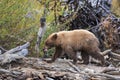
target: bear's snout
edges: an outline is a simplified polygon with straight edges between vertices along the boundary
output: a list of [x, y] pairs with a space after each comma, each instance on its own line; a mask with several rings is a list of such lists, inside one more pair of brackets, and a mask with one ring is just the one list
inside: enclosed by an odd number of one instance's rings
[[49, 50], [47, 48], [43, 48], [43, 51], [46, 52]]
[[46, 48], [45, 46], [43, 49], [43, 52], [47, 52], [48, 50], [47, 46]]
[[48, 49], [44, 47], [43, 50], [43, 54], [44, 52], [43, 58], [46, 58], [47, 57], [47, 53]]

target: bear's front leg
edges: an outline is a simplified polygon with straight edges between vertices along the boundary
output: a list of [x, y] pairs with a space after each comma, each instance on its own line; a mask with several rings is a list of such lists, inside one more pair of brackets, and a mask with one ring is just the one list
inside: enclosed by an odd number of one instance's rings
[[62, 52], [62, 48], [60, 47], [56, 47], [55, 50], [55, 52], [53, 56], [52, 55], [52, 59], [47, 61], [49, 63], [50, 63], [54, 62], [57, 58], [61, 56]]

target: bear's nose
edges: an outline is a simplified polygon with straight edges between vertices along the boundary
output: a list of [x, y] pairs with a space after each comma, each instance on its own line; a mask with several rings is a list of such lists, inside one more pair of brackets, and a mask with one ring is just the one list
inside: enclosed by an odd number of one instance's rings
[[47, 56], [47, 49], [45, 48], [43, 48], [43, 54], [44, 52], [43, 57], [44, 58], [48, 57]]
[[47, 49], [45, 48], [43, 48], [43, 52], [46, 53], [47, 51]]

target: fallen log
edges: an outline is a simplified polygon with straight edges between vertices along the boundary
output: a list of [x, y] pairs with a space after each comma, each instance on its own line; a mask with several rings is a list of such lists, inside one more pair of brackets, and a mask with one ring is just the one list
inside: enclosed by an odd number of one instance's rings
[[112, 52], [111, 52], [107, 54], [109, 55], [108, 56], [111, 58], [117, 59], [120, 60], [120, 55], [116, 53]]
[[26, 44], [19, 46], [9, 50], [3, 54], [12, 54], [23, 49], [25, 49], [30, 46], [30, 43], [28, 41]]
[[28, 41], [26, 44], [19, 46], [10, 50], [9, 50], [3, 54], [0, 55], [0, 60], [1, 64], [10, 63], [12, 61], [16, 61], [14, 60], [20, 59], [24, 57], [28, 54], [28, 49], [27, 48], [30, 44]]

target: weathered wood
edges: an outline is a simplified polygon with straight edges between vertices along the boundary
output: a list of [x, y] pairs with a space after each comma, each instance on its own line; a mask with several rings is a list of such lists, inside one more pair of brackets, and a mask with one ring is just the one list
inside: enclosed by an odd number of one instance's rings
[[0, 48], [0, 54], [2, 54], [6, 52], [8, 50], [4, 49], [1, 45]]
[[19, 51], [23, 49], [26, 49], [29, 45], [30, 47], [30, 43], [28, 42], [23, 45], [19, 46], [18, 46], [12, 49], [11, 49], [4, 53], [5, 54], [13, 54], [15, 52]]
[[112, 58], [120, 60], [120, 55], [113, 52], [111, 52], [107, 55], [111, 58]]
[[114, 75], [120, 75], [120, 70], [116, 71], [112, 71], [106, 72], [107, 74]]
[[68, 64], [72, 67], [78, 72], [80, 73], [80, 69], [76, 66], [70, 62], [68, 60]]
[[108, 49], [100, 53], [103, 55], [104, 56], [108, 55], [111, 51], [111, 49]]
[[100, 73], [97, 73], [93, 74], [88, 74], [92, 76], [97, 76], [106, 77], [107, 79], [116, 80], [120, 80], [120, 77], [117, 77], [112, 75]]
[[103, 73], [107, 73], [105, 72], [116, 71], [120, 69], [113, 67], [105, 67], [107, 68], [103, 69], [104, 70], [100, 72]]
[[[23, 58], [23, 62], [20, 63], [22, 64], [16, 64], [16, 67], [12, 67], [11, 65], [11, 69], [10, 70], [8, 69], [4, 69], [4, 68], [3, 66], [0, 70], [0, 80], [2, 76], [3, 79], [4, 77], [4, 76], [8, 78], [10, 77], [13, 80], [13, 79], [17, 80], [15, 79], [26, 80], [36, 79], [45, 80], [49, 79], [58, 80], [91, 80], [89, 79], [94, 80], [107, 80], [109, 79], [114, 80], [118, 80], [120, 79], [119, 75], [120, 75], [118, 71], [119, 71], [119, 68], [110, 67], [112, 68], [106, 67], [101, 67], [101, 68], [100, 72], [99, 69], [97, 72], [98, 67], [99, 67], [101, 66], [89, 65], [77, 64], [77, 66], [73, 64], [69, 61], [72, 61], [70, 60], [63, 59], [57, 60], [53, 63], [49, 63], [49, 64], [37, 58]], [[76, 71], [76, 72], [68, 70], [69, 68], [70, 70], [70, 68]], [[13, 64], [11, 63], [12, 66]], [[117, 73], [119, 74], [116, 74]], [[110, 75], [111, 74], [113, 75]]]
[[111, 49], [107, 49], [109, 50], [106, 50], [100, 53], [104, 56], [108, 55], [109, 58], [112, 58], [120, 60], [120, 55], [111, 51]]
[[23, 49], [23, 50], [16, 52], [12, 54], [13, 53], [9, 54], [10, 53], [3, 54], [3, 60], [1, 62], [2, 64], [9, 63], [13, 61], [17, 61], [15, 60], [20, 59], [24, 57], [28, 54], [28, 49]]
[[6, 74], [7, 76], [11, 76], [17, 78], [19, 76], [17, 76], [12, 73], [13, 72], [5, 69], [0, 69], [0, 74]]
[[20, 59], [24, 57], [28, 54], [28, 50], [27, 47], [31, 44], [28, 42], [23, 45], [17, 47], [9, 50], [3, 54], [0, 55], [0, 60], [1, 64], [10, 63], [11, 61], [15, 61], [16, 59]]
[[40, 20], [40, 26], [37, 36], [38, 34], [37, 39], [37, 41], [35, 46], [36, 54], [37, 52], [37, 57], [39, 57], [40, 50], [39, 49], [42, 37], [43, 37], [46, 30], [46, 18], [42, 17]]

